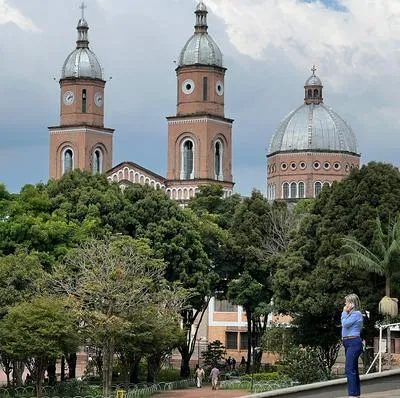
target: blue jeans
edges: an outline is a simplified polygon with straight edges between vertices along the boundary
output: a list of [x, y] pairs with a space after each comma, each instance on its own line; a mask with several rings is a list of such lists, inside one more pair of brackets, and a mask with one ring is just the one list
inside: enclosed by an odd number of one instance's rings
[[345, 359], [346, 357], [345, 366], [345, 371], [347, 379], [348, 389], [348, 395], [353, 396], [360, 396], [360, 382], [358, 366], [358, 360], [363, 350], [363, 346], [361, 338], [355, 338], [353, 339], [344, 339], [343, 343], [345, 350]]

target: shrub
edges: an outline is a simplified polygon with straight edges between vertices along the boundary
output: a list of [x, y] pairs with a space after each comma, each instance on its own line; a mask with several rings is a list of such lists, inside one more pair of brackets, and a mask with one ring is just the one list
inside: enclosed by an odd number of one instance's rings
[[[278, 372], [272, 372], [270, 373], [257, 373], [253, 374], [253, 378], [254, 382], [263, 382], [282, 379], [282, 378]], [[251, 374], [248, 374], [241, 376], [241, 380], [246, 381], [251, 381], [252, 377], [252, 375]]]
[[181, 379], [180, 375], [180, 371], [179, 369], [167, 368], [161, 368], [158, 375], [158, 382], [168, 382], [177, 381]]
[[289, 377], [289, 378], [302, 384], [306, 384], [326, 380], [325, 367], [319, 356], [317, 349], [309, 347], [294, 347], [288, 351], [280, 368], [281, 373]]

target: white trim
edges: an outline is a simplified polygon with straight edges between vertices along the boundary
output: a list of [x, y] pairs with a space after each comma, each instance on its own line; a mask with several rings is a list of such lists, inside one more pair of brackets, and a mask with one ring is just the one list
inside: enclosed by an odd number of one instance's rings
[[[217, 139], [214, 143], [214, 174], [215, 180], [222, 181], [224, 181], [223, 171], [224, 155], [224, 147], [223, 143], [221, 139]], [[216, 146], [218, 142], [220, 145], [220, 167], [219, 174], [217, 175], [215, 167], [216, 150]]]
[[173, 120], [169, 120], [168, 123], [170, 125], [182, 124], [186, 124], [204, 122], [208, 122], [210, 121], [225, 125], [232, 126], [232, 122], [228, 122], [222, 121], [221, 120], [207, 117], [203, 117], [199, 118], [187, 119]]
[[222, 326], [243, 327], [247, 327], [247, 321], [243, 321], [241, 320], [243, 315], [243, 310], [242, 306], [238, 306], [237, 315], [237, 321], [215, 321], [213, 320], [213, 316], [215, 312], [215, 299], [213, 296], [210, 300], [209, 304], [208, 319], [208, 325], [211, 326]]
[[109, 132], [98, 129], [89, 128], [85, 127], [80, 127], [82, 128], [68, 128], [55, 130], [51, 130], [51, 128], [49, 128], [50, 135], [55, 135], [69, 133], [92, 133], [106, 135], [108, 136], [113, 135], [113, 132]]
[[104, 156], [103, 151], [100, 146], [96, 146], [93, 150], [92, 155], [92, 173], [95, 173], [94, 169], [94, 164], [96, 156], [95, 156], [98, 151], [100, 155], [99, 158], [99, 169], [96, 173], [103, 173], [103, 166]]

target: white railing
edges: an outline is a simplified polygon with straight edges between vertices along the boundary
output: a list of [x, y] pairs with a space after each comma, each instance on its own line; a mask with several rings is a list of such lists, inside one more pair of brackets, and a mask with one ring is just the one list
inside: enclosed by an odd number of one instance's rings
[[[378, 352], [375, 357], [373, 361], [367, 371], [366, 374], [368, 374], [372, 368], [377, 359], [379, 358], [378, 373], [382, 372], [382, 341], [383, 329], [391, 328], [400, 326], [400, 323], [394, 323], [390, 324], [383, 324], [379, 326], [379, 345]], [[391, 344], [391, 342], [388, 343]]]

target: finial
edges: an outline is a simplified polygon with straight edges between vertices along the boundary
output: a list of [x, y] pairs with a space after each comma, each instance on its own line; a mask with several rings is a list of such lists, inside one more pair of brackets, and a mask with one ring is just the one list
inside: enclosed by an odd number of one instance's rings
[[84, 19], [84, 11], [86, 7], [87, 9], [87, 7], [84, 2], [83, 0], [79, 8], [81, 9], [81, 18]]
[[317, 69], [315, 65], [315, 63], [312, 68], [311, 69], [311, 70], [313, 74], [314, 77], [315, 75], [315, 73]]

